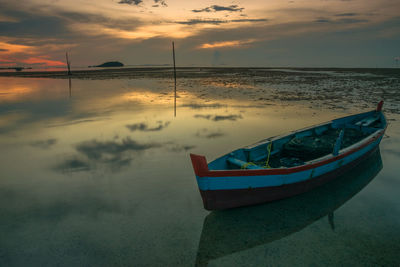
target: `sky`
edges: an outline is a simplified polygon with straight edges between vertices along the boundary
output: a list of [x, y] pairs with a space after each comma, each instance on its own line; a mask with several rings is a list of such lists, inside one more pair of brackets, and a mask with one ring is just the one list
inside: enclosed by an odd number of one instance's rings
[[100, 64], [107, 61], [119, 61], [127, 65], [172, 64], [171, 41], [175, 42], [177, 66], [232, 66], [255, 67], [396, 67], [396, 60], [400, 61], [400, 0], [291, 0], [287, 1], [269, 0], [215, 1], [161, 0], [63, 0], [0, 0], [0, 67], [23, 66], [38, 68], [53, 66], [65, 67], [65, 53], [68, 52], [72, 67], [83, 67]]

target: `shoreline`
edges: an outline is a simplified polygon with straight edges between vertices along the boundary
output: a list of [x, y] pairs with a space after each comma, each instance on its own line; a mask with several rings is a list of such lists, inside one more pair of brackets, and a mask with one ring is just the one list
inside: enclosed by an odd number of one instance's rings
[[[348, 68], [326, 67], [321, 68], [309, 67], [176, 67], [177, 71], [182, 78], [197, 78], [231, 74], [240, 74], [244, 76], [264, 76], [266, 72], [271, 73], [284, 73], [285, 75], [318, 74], [322, 75], [329, 74], [363, 73], [368, 72], [372, 74], [385, 75], [400, 75], [400, 68]], [[158, 78], [168, 78], [173, 71], [173, 67], [140, 67], [118, 68], [102, 69], [72, 70], [72, 75], [68, 75], [67, 70], [37, 71], [22, 71], [16, 72], [8, 71], [0, 72], [0, 77], [15, 77], [38, 78], [46, 78], [65, 79], [69, 78], [78, 79], [102, 79], [135, 78], [147, 77]]]

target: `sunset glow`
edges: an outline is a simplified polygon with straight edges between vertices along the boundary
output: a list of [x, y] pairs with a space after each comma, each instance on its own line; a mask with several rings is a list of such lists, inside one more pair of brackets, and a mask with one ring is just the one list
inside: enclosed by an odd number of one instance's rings
[[[65, 51], [69, 52], [74, 66], [84, 66], [98, 64], [108, 60], [121, 60], [125, 64], [162, 64], [169, 63], [167, 54], [172, 40], [176, 41], [178, 61], [180, 65], [212, 65], [219, 64], [208, 51], [218, 52], [220, 61], [230, 65], [249, 65], [260, 66], [289, 64], [295, 66], [309, 64], [317, 66], [332, 65], [355, 66], [360, 65], [367, 66], [379, 58], [381, 64], [390, 65], [398, 53], [391, 44], [398, 41], [400, 34], [400, 24], [397, 12], [400, 8], [399, 2], [394, 0], [372, 1], [327, 1], [311, 0], [307, 1], [269, 2], [255, 0], [238, 3], [223, 0], [196, 2], [176, 0], [164, 1], [145, 0], [141, 1], [122, 1], [100, 0], [94, 4], [90, 1], [74, 0], [69, 1], [31, 0], [15, 2], [0, 0], [0, 66], [13, 66], [17, 65], [32, 66], [65, 66]], [[378, 41], [389, 49], [375, 50]], [[343, 59], [333, 54], [344, 54]], [[312, 55], [307, 51], [312, 47]], [[359, 47], [364, 47], [362, 55]]]
[[252, 43], [253, 42], [256, 40], [236, 40], [234, 41], [228, 41], [212, 43], [206, 43], [201, 45], [200, 48], [211, 49], [209, 48], [214, 48], [231, 47], [237, 47]]

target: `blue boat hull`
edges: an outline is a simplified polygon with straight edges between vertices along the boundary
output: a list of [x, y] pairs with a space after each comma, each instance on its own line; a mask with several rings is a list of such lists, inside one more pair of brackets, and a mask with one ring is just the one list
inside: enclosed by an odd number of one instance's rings
[[[386, 119], [381, 110], [382, 105], [379, 103], [377, 110], [358, 114], [334, 120], [330, 122], [295, 132], [286, 136], [264, 140], [249, 148], [244, 148], [236, 150], [219, 158], [208, 164], [204, 156], [190, 154], [198, 185], [203, 201], [205, 209], [212, 210], [225, 209], [268, 202], [296, 195], [310, 190], [331, 180], [357, 165], [377, 149], [387, 127]], [[282, 149], [283, 145], [294, 138], [306, 136], [316, 133], [320, 136], [330, 127], [336, 129], [344, 128], [337, 139], [333, 152], [296, 166], [272, 168], [268, 166], [262, 166], [247, 162], [255, 155], [259, 157], [260, 152], [266, 154], [266, 147], [271, 154], [271, 144], [275, 145], [275, 150]], [[351, 127], [364, 135], [346, 147], [341, 148], [336, 146], [343, 143], [341, 139], [346, 127]], [[229, 168], [231, 163], [242, 164], [242, 168]], [[374, 119], [379, 125], [371, 127], [366, 123], [372, 124]]]
[[[200, 189], [200, 183], [204, 184], [206, 180], [213, 180], [211, 186], [221, 184], [221, 180], [219, 181], [213, 177], [197, 177], [199, 188], [203, 201], [204, 208], [208, 210], [220, 210], [269, 202], [290, 197], [307, 192], [334, 179], [343, 174], [347, 171], [353, 168], [377, 150], [379, 145], [380, 139], [371, 144], [364, 150], [360, 153], [358, 157], [353, 160], [349, 161], [351, 157], [347, 158], [348, 163], [343, 165], [342, 163], [336, 162], [332, 164], [337, 165], [341, 164], [341, 167], [326, 172], [318, 176], [311, 177], [300, 174], [294, 176], [298, 176], [300, 181], [292, 183], [283, 184], [276, 186], [260, 186], [262, 187], [251, 186], [247, 179], [245, 179], [247, 188], [229, 189]], [[270, 176], [268, 177], [256, 177], [255, 181], [260, 179], [269, 180]], [[330, 169], [328, 168], [321, 167], [317, 169]], [[225, 182], [225, 187], [231, 186]]]

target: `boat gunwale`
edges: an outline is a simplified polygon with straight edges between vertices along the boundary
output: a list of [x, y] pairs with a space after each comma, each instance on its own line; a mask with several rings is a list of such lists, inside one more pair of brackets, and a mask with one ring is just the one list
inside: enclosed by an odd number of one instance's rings
[[[358, 151], [372, 143], [382, 136], [385, 132], [388, 125], [386, 118], [383, 112], [377, 111], [381, 113], [386, 123], [384, 128], [378, 130], [365, 138], [354, 144], [341, 150], [336, 157], [331, 154], [309, 161], [304, 165], [287, 168], [278, 168], [250, 170], [245, 169], [245, 170], [240, 169], [232, 170], [209, 170], [205, 157], [201, 155], [190, 154], [195, 173], [199, 178], [206, 177], [230, 177], [253, 176], [289, 174], [303, 171], [315, 168], [341, 159]], [[331, 120], [331, 121], [315, 125], [291, 132], [288, 134], [272, 137], [261, 141], [253, 145], [258, 145], [285, 137], [295, 133], [332, 123], [336, 120]], [[359, 114], [355, 114], [339, 118], [338, 119], [354, 116]], [[252, 148], [252, 145], [248, 146]]]

